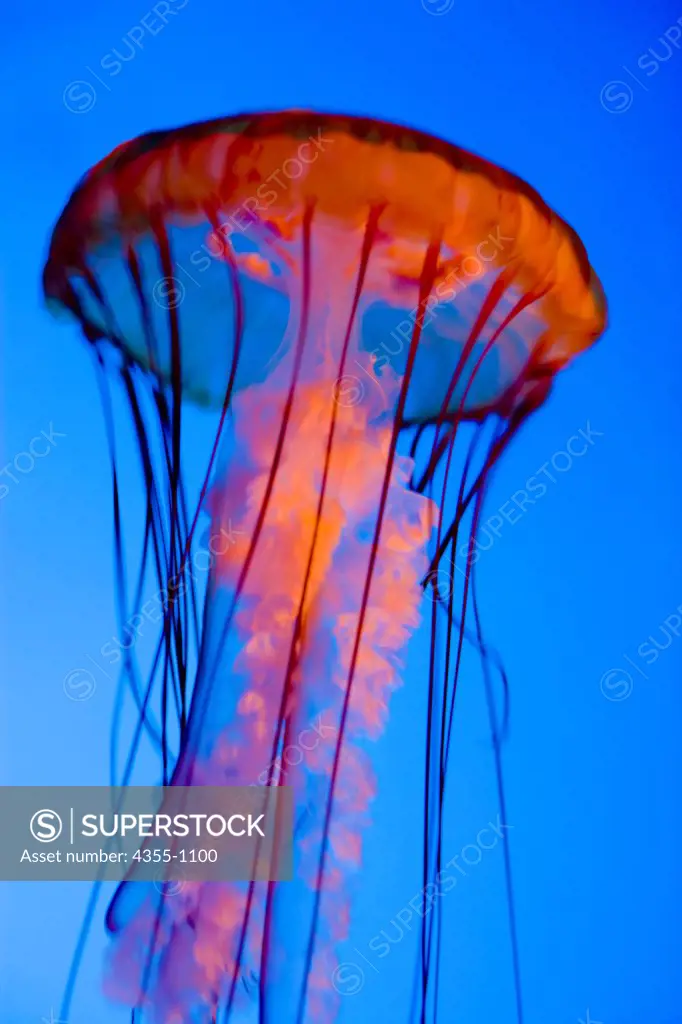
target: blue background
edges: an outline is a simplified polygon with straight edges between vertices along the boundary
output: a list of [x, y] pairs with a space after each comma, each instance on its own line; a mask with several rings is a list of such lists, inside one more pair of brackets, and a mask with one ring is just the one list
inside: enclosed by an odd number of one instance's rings
[[[682, 641], [675, 637], [650, 665], [636, 650], [651, 636], [666, 642], [660, 626], [682, 602], [680, 519], [680, 161], [679, 104], [682, 52], [676, 48], [653, 72], [648, 47], [666, 57], [660, 37], [682, 14], [674, 4], [660, 1], [644, 10], [607, 0], [564, 7], [511, 0], [420, 4], [420, 0], [232, 4], [189, 0], [154, 37], [146, 31], [134, 56], [112, 75], [113, 49], [130, 54], [123, 37], [152, 9], [128, 0], [113, 4], [15, 5], [4, 15], [1, 73], [6, 148], [0, 171], [3, 201], [0, 306], [5, 368], [2, 403], [3, 467], [42, 430], [64, 433], [50, 453], [2, 493], [2, 783], [106, 783], [114, 676], [97, 652], [117, 631], [113, 598], [110, 483], [102, 418], [91, 363], [76, 331], [53, 323], [40, 306], [39, 279], [50, 229], [77, 178], [117, 144], [145, 131], [237, 111], [299, 106], [370, 114], [422, 127], [500, 163], [527, 179], [579, 231], [611, 302], [607, 336], [562, 376], [550, 400], [521, 434], [494, 480], [485, 513], [490, 516], [587, 422], [600, 436], [514, 525], [507, 524], [479, 564], [482, 613], [490, 637], [504, 657], [512, 687], [512, 732], [504, 755], [527, 1024], [571, 1024], [588, 1019], [608, 1024], [671, 1024], [682, 1019], [679, 954], [682, 757], [680, 740]], [[0, 888], [1, 1024], [33, 1024], [57, 1009], [89, 886], [3, 884]], [[499, 844], [443, 901], [446, 939], [441, 1021], [514, 1022], [514, 1014]], [[497, 814], [487, 732], [475, 692], [457, 717], [460, 736], [446, 860]], [[345, 959], [360, 966], [369, 942], [421, 888], [418, 867], [395, 837], [387, 850], [368, 852], [368, 888]], [[341, 1021], [408, 1021], [403, 976], [414, 950], [406, 939], [366, 972], [361, 992], [343, 999]], [[98, 995], [98, 973], [104, 939], [97, 920], [68, 1024], [110, 1024], [127, 1019]], [[413, 792], [409, 725], [424, 677], [414, 657], [404, 688], [395, 696], [394, 759], [387, 779]], [[68, 699], [62, 680], [80, 666], [91, 671], [98, 687], [87, 702]], [[198, 418], [189, 428], [200, 438], [206, 425]]]

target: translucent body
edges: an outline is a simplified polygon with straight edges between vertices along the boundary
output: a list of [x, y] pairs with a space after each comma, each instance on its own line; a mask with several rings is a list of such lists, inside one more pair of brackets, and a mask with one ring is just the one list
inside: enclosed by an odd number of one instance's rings
[[[385, 728], [407, 641], [419, 623], [422, 587], [456, 537], [473, 500], [478, 509], [488, 472], [522, 419], [545, 397], [552, 374], [597, 337], [604, 327], [603, 296], [575, 235], [519, 180], [444, 143], [385, 124], [291, 113], [222, 122], [138, 141], [120, 149], [86, 178], [58, 225], [45, 274], [46, 293], [77, 316], [92, 343], [111, 345], [170, 396], [173, 445], [169, 474], [171, 495], [177, 495], [181, 402], [188, 400], [223, 411], [216, 447], [221, 453], [205, 502], [215, 535], [229, 522], [241, 532], [212, 568], [197, 677], [173, 783], [290, 784], [305, 815], [297, 835], [296, 882], [190, 886], [172, 901], [131, 880], [122, 885], [107, 921], [115, 937], [108, 990], [163, 1024], [202, 1021], [254, 995], [240, 980], [256, 977], [260, 1020], [272, 1024], [334, 1021], [339, 1004], [334, 985], [335, 947], [348, 933], [351, 883], [359, 869], [374, 787], [368, 743]], [[500, 423], [477, 479], [449, 477], [454, 446], [463, 421]], [[433, 424], [433, 449], [416, 481], [413, 460], [396, 455], [401, 429]], [[328, 736], [293, 764], [281, 764], [281, 753], [316, 720], [324, 723]], [[441, 746], [441, 777], [447, 762], [445, 713], [435, 712], [431, 726]], [[425, 794], [425, 847], [440, 844], [440, 824], [429, 821], [430, 793]], [[457, 676], [469, 586], [465, 579], [453, 687]], [[425, 496], [441, 466], [438, 501]], [[445, 517], [446, 497], [455, 489], [454, 513]], [[453, 667], [447, 654], [444, 691]], [[425, 855], [425, 875], [438, 860]]]

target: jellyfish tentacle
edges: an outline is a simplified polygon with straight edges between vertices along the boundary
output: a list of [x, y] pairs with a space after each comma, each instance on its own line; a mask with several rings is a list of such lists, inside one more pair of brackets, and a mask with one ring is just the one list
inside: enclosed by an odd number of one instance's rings
[[[502, 271], [487, 296], [474, 323], [447, 391], [436, 424], [436, 431], [433, 445], [434, 453], [420, 482], [422, 487], [440, 460], [442, 449], [438, 452], [438, 436], [458, 379], [463, 370], [467, 358], [485, 325], [513, 279], [513, 270]], [[534, 295], [524, 297], [499, 323], [486, 343], [470, 374], [457, 410], [443, 478], [441, 506], [444, 506], [454, 443], [468, 393], [472, 389], [476, 375], [503, 329], [517, 313], [535, 300]], [[436, 871], [440, 870], [442, 853], [442, 821], [444, 797], [444, 776], [451, 735], [452, 718], [464, 636], [463, 629], [468, 599], [469, 575], [467, 570], [462, 600], [461, 623], [458, 639], [451, 708], [445, 756], [441, 745], [441, 758], [436, 837]], [[423, 856], [423, 879], [425, 888], [429, 880], [430, 845], [429, 841], [431, 741], [432, 737], [431, 714], [435, 682], [434, 678], [435, 632], [435, 606], [432, 610], [432, 639], [429, 669], [429, 695], [426, 755], [424, 841]], [[430, 950], [435, 918], [431, 916], [428, 926], [429, 939], [427, 943], [427, 924], [423, 918], [421, 934], [422, 994], [420, 1018], [424, 1024], [426, 1013]], [[461, 478], [455, 516], [448, 531], [448, 537], [454, 549], [459, 525], [464, 511], [462, 501], [473, 450], [470, 449]], [[467, 561], [467, 568], [471, 560], [471, 544], [475, 535], [478, 518], [478, 506], [484, 490], [483, 482], [478, 495], [477, 507]], [[436, 544], [438, 553], [445, 550], [447, 543], [441, 543], [442, 518], [440, 519]], [[440, 561], [437, 553], [429, 573], [436, 571]], [[486, 479], [491, 467], [486, 460], [484, 470]], [[447, 692], [448, 657], [446, 661], [445, 691]], [[437, 1013], [437, 986], [436, 982], [435, 1003]], [[517, 989], [517, 1003], [520, 1007], [520, 996]], [[441, 744], [445, 738], [444, 729], [441, 735]]]
[[[258, 991], [260, 1024], [281, 1024], [277, 951], [288, 915], [296, 922], [293, 1020], [310, 1011], [323, 1024], [336, 1015], [329, 983], [336, 943], [348, 926], [347, 898], [374, 787], [366, 780], [360, 804], [350, 796], [367, 737], [379, 729], [401, 649], [417, 619], [417, 599], [429, 583], [432, 591], [422, 857], [424, 880], [441, 864], [444, 802], [467, 617], [473, 604], [501, 805], [505, 806], [500, 748], [509, 710], [507, 679], [500, 717], [491, 698], [491, 657], [479, 623], [472, 555], [486, 489], [495, 465], [526, 417], [546, 398], [554, 375], [602, 334], [606, 320], [604, 295], [576, 234], [522, 180], [448, 143], [409, 129], [364, 118], [293, 111], [232, 117], [151, 135], [123, 145], [82, 180], [55, 229], [44, 275], [45, 295], [75, 315], [95, 353], [108, 352], [127, 390], [143, 464], [146, 500], [141, 563], [132, 594], [136, 609], [148, 564], [154, 565], [161, 585], [185, 581], [199, 511], [211, 505], [213, 530], [239, 505], [252, 534], [211, 571], [200, 638], [194, 577], [165, 611], [162, 632], [144, 693], [128, 651], [124, 667], [140, 714], [123, 774], [127, 780], [141, 736], [150, 728], [152, 690], [160, 676], [161, 740], [164, 782], [169, 777], [173, 710], [178, 718], [180, 750], [171, 783], [245, 777], [272, 757], [264, 778], [314, 713], [333, 718], [334, 740], [276, 776], [293, 784], [296, 802], [312, 809], [297, 820], [298, 870], [310, 884], [306, 893], [278, 885], [195, 886], [171, 904], [126, 881], [109, 907], [115, 954], [135, 953], [138, 962], [117, 968], [133, 990], [131, 998], [163, 1024], [195, 1024], [235, 1012]], [[322, 392], [348, 364], [335, 365], [343, 322], [335, 288], [350, 281], [366, 212], [385, 209], [358, 317], [364, 347], [353, 336], [349, 352], [374, 385], [354, 410], [332, 411], [332, 440], [324, 453], [329, 418]], [[184, 398], [222, 412], [196, 512], [189, 516], [180, 459]], [[431, 1005], [437, 1017], [442, 922], [437, 910], [423, 925], [412, 999], [424, 1024]], [[454, 585], [448, 594], [443, 681], [437, 679], [439, 579], [466, 531], [468, 558], [456, 606]], [[207, 275], [182, 307], [157, 301], [154, 271], [171, 280], [196, 253]], [[143, 454], [146, 424], [134, 407], [137, 372], [152, 382], [162, 473]], [[227, 465], [216, 463], [226, 424], [237, 433], [246, 425], [267, 435], [257, 459], [247, 443], [225, 446]], [[506, 848], [505, 870], [518, 1020], [522, 1011], [511, 867]], [[119, 613], [127, 605], [117, 476], [113, 489]], [[308, 315], [323, 306], [325, 288], [336, 330], [316, 333]], [[398, 433], [416, 425], [411, 463], [397, 456]], [[426, 424], [435, 429], [425, 468], [414, 461]], [[200, 663], [190, 700], [191, 625]], [[310, 235], [313, 208], [320, 236], [333, 238], [327, 255]], [[423, 536], [438, 519], [429, 566]], [[481, 469], [478, 446], [497, 417]], [[285, 580], [277, 544], [286, 547], [291, 579]], [[276, 174], [289, 165], [298, 170], [283, 187]], [[466, 422], [474, 431], [473, 446], [461, 448]], [[372, 500], [370, 509], [356, 492], [360, 478]], [[458, 484], [451, 485], [461, 450], [465, 458]], [[387, 624], [385, 614], [394, 599], [400, 616]], [[385, 318], [395, 312], [404, 318], [394, 331]], [[453, 513], [446, 513], [450, 489], [457, 494]], [[442, 515], [430, 504], [438, 487]], [[286, 891], [300, 899], [297, 917]]]
[[[279, 716], [284, 717], [291, 677], [294, 668], [295, 648], [302, 640], [304, 607], [307, 601], [316, 549], [320, 541], [322, 518], [328, 491], [334, 442], [338, 426], [339, 404], [332, 402], [315, 518], [314, 527], [294, 633], [285, 678], [285, 684]], [[343, 379], [370, 257], [383, 207], [371, 207], [365, 227], [356, 280], [350, 310], [341, 348], [337, 379]], [[265, 926], [260, 978], [261, 1018], [264, 1022], [267, 1009], [267, 973], [275, 891], [275, 883], [269, 882], [265, 916]], [[290, 737], [293, 717], [287, 716], [282, 750], [286, 751]], [[288, 781], [288, 772], [284, 768], [284, 778]]]
[[[384, 517], [397, 445], [398, 436], [421, 329], [421, 323], [436, 275], [441, 244], [441, 239], [430, 242], [427, 248], [420, 281], [419, 315], [415, 322], [404, 377], [401, 385], [387, 453], [386, 464], [377, 509], [376, 521], [362, 594], [339, 723], [339, 735], [336, 743], [329, 783], [329, 794], [326, 802], [320, 855], [318, 864], [313, 924], [306, 954], [306, 963], [310, 968], [313, 962], [317, 924], [319, 919], [321, 892], [329, 845], [329, 834], [336, 781], [340, 769], [342, 744], [349, 710], [353, 679], [357, 665], [364, 622], [366, 617], [373, 572], [376, 562], [380, 535]], [[297, 1016], [298, 1024], [303, 1024], [307, 986], [307, 980], [301, 995]]]

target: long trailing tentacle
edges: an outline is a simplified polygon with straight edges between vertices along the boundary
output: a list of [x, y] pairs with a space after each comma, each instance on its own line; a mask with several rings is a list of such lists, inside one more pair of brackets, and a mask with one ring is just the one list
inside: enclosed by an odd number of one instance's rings
[[[481, 656], [501, 809], [506, 813], [500, 746], [508, 718], [508, 685], [504, 673], [483, 637], [470, 558], [490, 474], [529, 409], [512, 402], [508, 418], [501, 421], [482, 468], [470, 483], [475, 450], [484, 433], [478, 426], [461, 476], [454, 517], [447, 528], [440, 519], [435, 554], [423, 583], [434, 588], [427, 725], [423, 873], [425, 886], [431, 877], [434, 843], [436, 872], [440, 870], [445, 782], [453, 732], [454, 707], [464, 641], [473, 643]], [[153, 387], [165, 472], [160, 483], [146, 444], [146, 426], [131, 367], [124, 364], [121, 376], [133, 417], [145, 485], [146, 506], [141, 558], [131, 604], [136, 615], [150, 559], [165, 590], [173, 580], [184, 582], [198, 515], [205, 496], [231, 394], [238, 356], [234, 358], [219, 428], [196, 513], [189, 516], [180, 466], [182, 378], [178, 313], [170, 307], [171, 371], [169, 388]], [[201, 651], [194, 581], [190, 573], [188, 587], [183, 586], [180, 600], [169, 602], [145, 693], [133, 675], [133, 656], [127, 650], [123, 658], [140, 716], [124, 773], [124, 783], [129, 779], [136, 748], [145, 729], [162, 746], [164, 780], [192, 782], [192, 767], [187, 738], [190, 725], [200, 732], [209, 697], [205, 689], [189, 703], [189, 624], [193, 622], [195, 643]], [[399, 431], [405, 426], [402, 415], [421, 328], [421, 317], [414, 328], [395, 420], [343, 702], [327, 798], [316, 881], [313, 920], [306, 956], [308, 969], [299, 1002], [298, 1021], [302, 1024], [306, 1008], [307, 980], [314, 956], [338, 772], [368, 602]], [[433, 488], [436, 470], [444, 467], [441, 507], [444, 507], [453, 452], [463, 419], [461, 413], [478, 368], [506, 324], [531, 298], [522, 300], [495, 331], [478, 360], [455, 414], [449, 408], [450, 400], [487, 317], [509, 282], [502, 273], [488, 296], [469, 335], [436, 423], [432, 449], [426, 467], [412, 485], [417, 494]], [[266, 513], [286, 435], [306, 334], [310, 260], [303, 260], [304, 291], [300, 329], [291, 384], [260, 515], [212, 663], [199, 666], [210, 688]], [[461, 607], [455, 617], [453, 586], [448, 594], [445, 669], [439, 690], [435, 659], [438, 634], [436, 610], [444, 607], [437, 580], [449, 550], [453, 567], [460, 528], [468, 512], [472, 517]], [[268, 981], [270, 937], [275, 885], [268, 885], [260, 972], [249, 981], [241, 968], [252, 897], [250, 888], [224, 1016], [229, 1017], [237, 984], [260, 994], [260, 1024], [267, 1024], [264, 1007]], [[315, 529], [289, 653], [277, 729], [273, 738], [272, 762], [291, 736], [292, 719], [286, 710], [304, 630], [303, 609], [318, 537]], [[421, 927], [421, 1022], [425, 1024], [429, 992], [433, 991], [434, 1023], [438, 1012], [438, 980], [440, 965], [440, 919], [435, 915]], [[111, 407], [109, 398], [105, 410], [112, 460], [117, 578], [120, 611], [125, 619], [127, 591]], [[523, 1018], [511, 868], [508, 850], [505, 846], [505, 870], [519, 1024]], [[432, 288], [438, 260], [438, 242], [428, 248], [419, 288], [420, 308], [424, 310]], [[172, 696], [179, 725], [181, 754], [175, 766], [169, 750], [168, 713]], [[150, 713], [152, 685], [159, 666], [162, 670], [161, 733], [157, 731]], [[333, 411], [315, 523], [321, 522], [336, 417]], [[163, 271], [172, 277], [173, 258], [164, 227], [158, 226], [156, 236]], [[492, 662], [502, 671], [505, 709], [498, 717], [490, 668]], [[164, 903], [162, 899], [150, 943], [142, 989], [148, 984]], [[341, 360], [342, 377], [349, 334], [357, 309], [364, 273], [362, 265]], [[139, 265], [132, 254], [128, 260], [142, 302], [144, 292]], [[232, 267], [237, 313], [237, 337], [241, 336], [238, 278]], [[475, 614], [475, 633], [468, 632], [465, 624], [470, 603]], [[303, 238], [309, 247], [312, 206], [307, 212]], [[429, 990], [433, 948], [436, 952], [434, 988]], [[426, 428], [420, 425], [413, 442], [412, 457]], [[457, 622], [457, 641], [453, 655], [452, 632]], [[366, 260], [372, 244], [368, 226]], [[99, 299], [96, 281], [91, 287]], [[147, 344], [153, 354], [153, 338]], [[213, 1018], [219, 1015], [216, 1001]]]

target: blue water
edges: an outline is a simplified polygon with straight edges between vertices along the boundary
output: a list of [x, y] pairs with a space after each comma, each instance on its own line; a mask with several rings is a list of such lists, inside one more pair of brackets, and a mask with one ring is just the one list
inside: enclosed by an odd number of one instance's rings
[[[105, 783], [116, 668], [101, 649], [117, 635], [113, 593], [110, 483], [103, 423], [91, 363], [75, 329], [54, 323], [41, 308], [38, 283], [51, 226], [79, 175], [118, 143], [143, 132], [235, 111], [293, 106], [366, 113], [419, 126], [474, 150], [523, 176], [579, 231], [610, 300], [611, 325], [603, 341], [563, 375], [548, 403], [520, 435], [497, 474], [487, 502], [479, 563], [481, 610], [489, 637], [503, 656], [512, 683], [511, 730], [505, 753], [509, 827], [479, 862], [454, 873], [456, 884], [443, 897], [444, 955], [441, 1020], [515, 1024], [502, 870], [502, 842], [512, 849], [527, 1024], [671, 1024], [682, 1019], [678, 945], [682, 887], [679, 869], [682, 760], [679, 741], [682, 651], [675, 611], [682, 602], [680, 503], [679, 111], [682, 59], [675, 27], [682, 11], [666, 1], [645, 9], [603, 1], [582, 7], [502, 2], [479, 5], [427, 0], [241, 5], [192, 0], [147, 8], [122, 0], [117, 4], [14, 6], [3, 19], [2, 93], [6, 144], [0, 170], [3, 198], [0, 310], [4, 348], [2, 483], [2, 783]], [[341, 1022], [408, 1022], [405, 979], [414, 951], [407, 937], [384, 948], [381, 936], [421, 889], [416, 835], [396, 842], [398, 814], [418, 795], [414, 724], [423, 708], [424, 669], [416, 647], [395, 707], [385, 778], [395, 783], [377, 818], [366, 869], [369, 886], [347, 951]], [[54, 1021], [89, 886], [2, 884], [0, 1024]], [[498, 809], [479, 679], [472, 677], [459, 706], [445, 856], [455, 857], [496, 819]], [[99, 996], [103, 903], [99, 910], [68, 1024], [118, 1024], [127, 1018]], [[188, 416], [188, 448], [207, 442], [208, 423], [198, 414]], [[134, 517], [142, 499], [131, 468], [125, 511]], [[118, 455], [123, 466], [133, 466], [132, 437], [123, 431]], [[143, 665], [152, 657], [151, 626], [135, 645]], [[44, 432], [41, 458], [13, 460]], [[156, 763], [147, 747], [138, 762], [141, 779]], [[413, 934], [416, 915], [397, 919]]]

